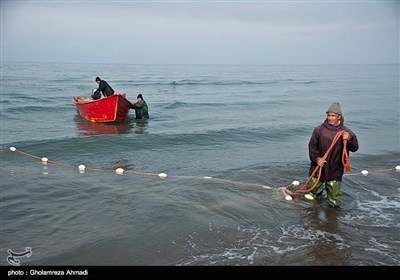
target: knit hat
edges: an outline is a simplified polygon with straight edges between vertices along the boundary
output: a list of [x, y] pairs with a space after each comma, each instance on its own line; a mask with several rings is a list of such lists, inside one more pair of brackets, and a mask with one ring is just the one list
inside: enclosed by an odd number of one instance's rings
[[342, 112], [340, 104], [337, 102], [333, 102], [326, 112], [327, 113], [331, 112], [333, 113], [342, 115]]

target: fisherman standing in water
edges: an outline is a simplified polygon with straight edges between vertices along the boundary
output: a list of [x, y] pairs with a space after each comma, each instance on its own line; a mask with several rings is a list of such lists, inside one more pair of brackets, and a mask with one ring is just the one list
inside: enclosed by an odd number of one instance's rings
[[131, 107], [131, 109], [135, 109], [136, 120], [137, 119], [147, 119], [149, 118], [148, 107], [146, 102], [143, 98], [142, 94], [139, 94], [137, 97], [137, 102], [132, 104]]
[[[323, 123], [315, 128], [309, 142], [309, 157], [311, 161], [310, 165], [309, 176], [312, 175], [317, 166], [321, 167], [320, 174], [321, 172], [320, 180], [311, 192], [318, 200], [323, 199], [323, 190], [325, 184], [328, 204], [332, 207], [338, 207], [341, 203], [341, 183], [344, 171], [344, 166], [342, 160], [342, 155], [344, 147], [342, 141], [337, 142], [324, 162], [323, 157], [329, 148], [336, 134], [340, 131], [345, 131], [342, 135], [342, 139], [347, 141], [347, 151], [355, 152], [359, 149], [357, 135], [344, 125], [344, 120], [340, 104], [336, 102], [333, 102], [326, 112], [327, 117]], [[317, 178], [313, 177], [310, 181], [307, 187], [309, 190], [315, 183]]]

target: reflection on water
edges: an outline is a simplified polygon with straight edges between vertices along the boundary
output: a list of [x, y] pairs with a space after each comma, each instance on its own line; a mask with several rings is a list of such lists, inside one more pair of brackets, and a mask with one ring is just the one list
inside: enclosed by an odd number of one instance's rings
[[78, 114], [74, 117], [78, 132], [80, 136], [96, 136], [114, 134], [128, 134], [130, 133], [141, 134], [145, 133], [147, 125], [147, 120], [136, 120], [132, 118], [127, 118], [126, 120], [119, 122], [106, 123], [92, 122], [88, 121], [82, 117]]
[[142, 134], [146, 133], [147, 123], [148, 125], [148, 120], [146, 119], [131, 119], [131, 122], [134, 124], [133, 129], [133, 133], [138, 134]]
[[343, 214], [340, 208], [332, 208], [327, 206], [311, 210], [312, 211], [307, 211], [302, 219], [306, 224], [305, 229], [312, 238], [310, 238], [310, 243], [307, 252], [307, 257], [316, 265], [348, 265], [351, 253], [350, 239], [341, 228], [340, 219]]

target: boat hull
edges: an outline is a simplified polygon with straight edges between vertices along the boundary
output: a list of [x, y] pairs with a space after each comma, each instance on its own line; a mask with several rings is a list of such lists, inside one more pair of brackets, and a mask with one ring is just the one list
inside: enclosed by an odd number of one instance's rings
[[127, 117], [132, 103], [126, 99], [126, 94], [122, 94], [116, 93], [114, 95], [96, 100], [91, 100], [87, 98], [76, 96], [72, 99], [77, 108], [80, 115], [85, 119], [92, 122], [119, 122], [125, 120]]

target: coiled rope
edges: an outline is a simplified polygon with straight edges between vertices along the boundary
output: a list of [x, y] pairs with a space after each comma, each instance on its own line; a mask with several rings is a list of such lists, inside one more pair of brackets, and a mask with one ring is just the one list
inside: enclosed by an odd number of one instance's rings
[[[326, 161], [326, 160], [333, 148], [337, 143], [342, 136], [345, 131], [346, 130], [342, 130], [337, 132], [332, 141], [330, 146], [327, 150], [322, 158], [323, 164], [321, 165], [317, 165], [317, 166], [304, 184], [302, 188], [293, 192], [287, 189], [287, 193], [291, 195], [291, 196], [295, 196], [299, 195], [303, 193], [308, 193], [312, 191], [317, 185], [319, 183], [322, 172], [322, 169]], [[348, 155], [347, 148], [347, 139], [343, 139], [342, 163], [343, 164], [345, 168], [345, 172], [349, 172], [351, 171], [350, 160], [349, 153]], [[309, 183], [316, 176], [316, 180], [311, 188], [307, 188], [307, 187]], [[317, 174], [317, 176], [314, 175]]]

